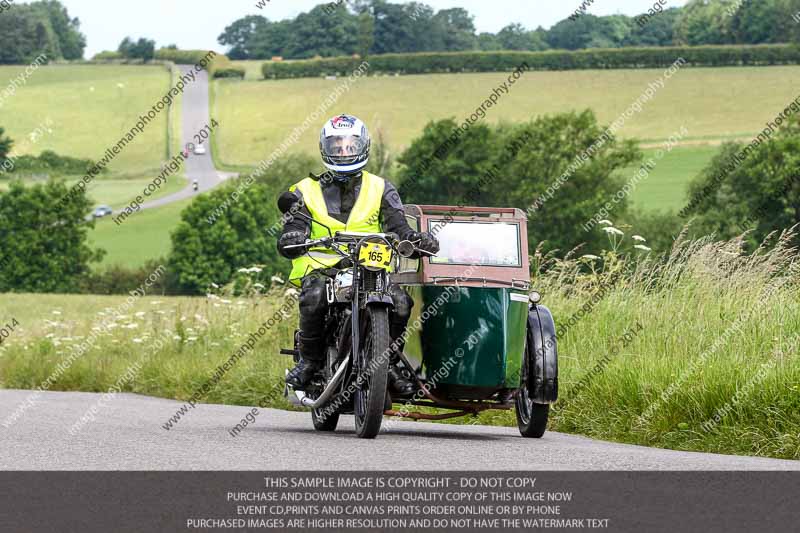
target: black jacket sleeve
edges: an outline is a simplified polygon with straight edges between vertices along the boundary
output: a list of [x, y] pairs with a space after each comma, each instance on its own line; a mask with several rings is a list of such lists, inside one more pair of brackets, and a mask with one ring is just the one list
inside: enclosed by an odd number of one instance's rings
[[381, 208], [382, 226], [383, 231], [389, 233], [396, 233], [400, 239], [404, 240], [409, 238], [414, 231], [409, 225], [405, 217], [402, 201], [395, 186], [386, 180]]

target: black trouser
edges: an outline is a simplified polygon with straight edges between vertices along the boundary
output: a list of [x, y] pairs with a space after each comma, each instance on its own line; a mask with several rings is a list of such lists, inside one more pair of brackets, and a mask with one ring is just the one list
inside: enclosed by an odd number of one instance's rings
[[[325, 359], [325, 342], [324, 333], [325, 321], [328, 305], [326, 291], [326, 278], [319, 274], [312, 273], [303, 278], [299, 299], [300, 329], [299, 337], [300, 345], [299, 349], [302, 357], [307, 360], [321, 361]], [[394, 309], [390, 316], [390, 334], [393, 340], [399, 338], [403, 333], [408, 323], [413, 305], [413, 300], [399, 285], [391, 284], [389, 288], [389, 294], [393, 297]]]

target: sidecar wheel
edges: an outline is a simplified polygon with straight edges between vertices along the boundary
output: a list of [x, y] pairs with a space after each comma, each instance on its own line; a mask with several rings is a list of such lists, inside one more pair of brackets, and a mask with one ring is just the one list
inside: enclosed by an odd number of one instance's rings
[[528, 399], [526, 394], [524, 399], [519, 392], [517, 396], [516, 415], [519, 430], [522, 436], [528, 438], [541, 438], [545, 433], [549, 416], [550, 404], [540, 404], [534, 403]]
[[537, 333], [542, 337], [541, 332], [529, 325], [526, 334], [526, 340], [520, 379], [520, 387], [517, 392], [515, 410], [519, 430], [522, 436], [528, 438], [541, 438], [545, 433], [549, 416], [550, 403], [534, 403], [531, 387], [532, 381], [532, 368], [535, 357], [533, 351], [536, 344], [534, 337]]
[[339, 412], [331, 413], [326, 415], [324, 408], [320, 409], [313, 409], [311, 413], [313, 425], [315, 430], [325, 432], [332, 432], [336, 430], [339, 420], [340, 414]]

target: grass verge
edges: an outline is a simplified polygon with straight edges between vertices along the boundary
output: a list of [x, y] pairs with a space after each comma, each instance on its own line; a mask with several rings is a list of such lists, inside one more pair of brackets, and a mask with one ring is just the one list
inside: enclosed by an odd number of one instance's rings
[[[558, 324], [568, 324], [600, 286], [616, 281], [589, 313], [569, 326], [559, 339], [561, 398], [552, 411], [551, 429], [609, 440], [674, 449], [800, 459], [800, 358], [797, 351], [800, 320], [796, 251], [787, 246], [792, 237], [786, 234], [750, 255], [741, 253], [740, 242], [680, 241], [665, 262], [646, 258], [625, 262], [612, 250], [599, 259], [548, 260], [550, 269], [535, 280]], [[285, 289], [275, 286], [267, 297], [251, 299], [142, 297], [112, 321], [114, 327], [54, 381], [53, 390], [105, 391], [121, 377], [153, 338], [166, 332], [172, 340], [145, 363], [136, 378], [123, 387], [130, 392], [187, 400], [283, 302]], [[9, 388], [34, 388], [52, 374], [71, 349], [90, 335], [94, 326], [126, 300], [120, 297], [34, 295], [3, 295], [3, 321], [15, 318], [21, 325], [0, 351], [0, 385]], [[283, 370], [290, 362], [277, 354], [280, 347], [290, 346], [296, 315], [279, 321], [202, 401], [216, 403], [289, 407], [280, 395]], [[514, 426], [513, 412], [482, 413], [479, 423]], [[640, 330], [628, 343], [620, 342], [625, 331]], [[615, 242], [615, 251], [634, 242]]]

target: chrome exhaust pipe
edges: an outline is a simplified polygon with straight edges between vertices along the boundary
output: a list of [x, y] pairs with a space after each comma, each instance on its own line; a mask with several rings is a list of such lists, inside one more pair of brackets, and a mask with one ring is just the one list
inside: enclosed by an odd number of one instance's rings
[[312, 408], [316, 408], [325, 404], [334, 393], [344, 375], [349, 364], [350, 356], [348, 356], [340, 365], [332, 378], [320, 396], [316, 399], [309, 398], [304, 391], [294, 391], [294, 398], [288, 395], [289, 388], [287, 384], [287, 397], [292, 404], [303, 407]]

